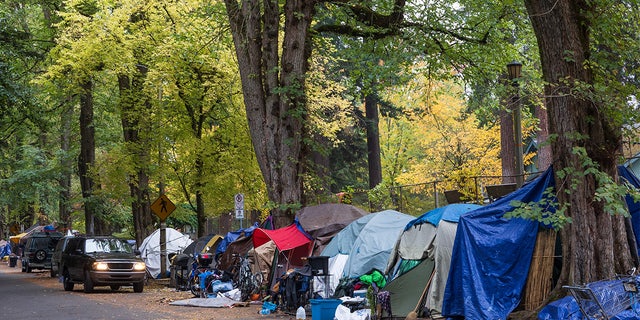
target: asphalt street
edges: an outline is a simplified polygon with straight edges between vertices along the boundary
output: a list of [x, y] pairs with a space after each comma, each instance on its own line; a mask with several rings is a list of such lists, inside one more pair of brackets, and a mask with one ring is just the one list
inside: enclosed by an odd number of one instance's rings
[[[61, 287], [56, 289], [42, 287], [27, 280], [31, 274], [17, 272], [6, 272], [8, 267], [4, 266], [0, 272], [0, 319], [11, 320], [33, 319], [44, 320], [59, 320], [82, 319], [92, 320], [109, 319], [160, 319], [167, 318], [167, 315], [151, 313], [144, 310], [134, 310], [107, 302], [97, 301], [89, 299], [80, 294], [63, 291]], [[18, 262], [17, 271], [20, 267]]]

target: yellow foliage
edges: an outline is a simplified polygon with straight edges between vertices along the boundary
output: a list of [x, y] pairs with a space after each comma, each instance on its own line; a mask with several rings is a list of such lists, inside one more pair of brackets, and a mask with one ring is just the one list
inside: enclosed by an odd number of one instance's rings
[[[405, 141], [406, 163], [400, 165], [400, 161], [392, 166], [397, 167], [402, 166], [397, 175], [388, 177], [395, 183], [405, 185], [440, 180], [444, 182], [438, 184], [439, 190], [456, 188], [469, 195], [475, 194], [475, 181], [464, 178], [482, 175], [501, 175], [500, 148], [500, 133], [498, 127], [482, 128], [473, 113], [465, 112], [465, 104], [462, 87], [450, 82], [433, 83], [422, 77], [416, 76], [411, 84], [403, 88], [394, 88], [387, 97], [392, 103], [411, 111], [407, 119], [388, 119], [380, 125], [383, 153], [397, 154], [393, 159], [400, 160], [397, 145], [392, 152], [389, 141], [397, 138], [401, 131]], [[384, 159], [390, 160], [385, 155]]]

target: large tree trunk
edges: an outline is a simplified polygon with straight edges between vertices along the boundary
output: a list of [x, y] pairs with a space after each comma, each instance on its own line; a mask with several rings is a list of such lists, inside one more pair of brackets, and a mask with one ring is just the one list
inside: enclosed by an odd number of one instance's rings
[[92, 236], [95, 232], [95, 213], [96, 208], [95, 203], [92, 199], [94, 183], [89, 171], [91, 166], [95, 163], [95, 130], [93, 122], [93, 82], [89, 80], [81, 85], [83, 91], [80, 96], [80, 137], [81, 141], [80, 148], [80, 153], [78, 159], [78, 168], [82, 195], [84, 200], [85, 222], [86, 233]]
[[66, 229], [71, 229], [72, 227], [71, 215], [70, 214], [71, 210], [69, 202], [71, 198], [71, 177], [73, 170], [73, 162], [72, 158], [68, 156], [71, 148], [71, 127], [72, 123], [73, 107], [69, 106], [61, 114], [60, 146], [63, 156], [60, 158], [61, 172], [58, 182], [60, 190], [59, 195], [59, 214], [61, 225]]
[[304, 87], [310, 52], [309, 29], [316, 1], [289, 0], [284, 3], [284, 36], [281, 49], [279, 45], [280, 23], [279, 1], [271, 0], [265, 1], [247, 0], [240, 3], [236, 0], [225, 0], [238, 60], [249, 127], [258, 162], [265, 181], [269, 198], [279, 209], [274, 211], [275, 225], [279, 227], [289, 224], [293, 218], [293, 208], [302, 202], [302, 138], [303, 126], [306, 114]]
[[499, 110], [501, 147], [500, 151], [502, 174], [502, 183], [515, 183], [516, 181], [515, 177], [517, 173], [516, 171], [515, 158], [515, 148], [514, 129], [513, 112], [511, 111], [514, 105], [512, 99], [508, 99], [508, 106], [509, 110]]
[[536, 110], [536, 115], [539, 121], [539, 126], [537, 134], [538, 147], [537, 156], [537, 167], [539, 171], [544, 171], [552, 165], [552, 151], [548, 141], [549, 137], [548, 120], [548, 116], [546, 108], [542, 106], [537, 106], [535, 110]]
[[148, 174], [146, 172], [146, 164], [148, 163], [149, 155], [147, 148], [141, 147], [147, 144], [140, 138], [141, 123], [140, 119], [144, 116], [140, 109], [140, 95], [143, 95], [141, 88], [143, 81], [145, 69], [141, 69], [139, 74], [135, 75], [133, 82], [128, 75], [121, 75], [118, 77], [120, 96], [121, 119], [123, 130], [124, 140], [128, 147], [130, 153], [134, 156], [136, 172], [129, 173], [129, 182], [130, 194], [132, 198], [131, 208], [133, 217], [136, 241], [138, 245], [153, 231], [153, 217], [150, 209], [149, 182]]
[[597, 103], [587, 100], [589, 94], [573, 86], [576, 81], [585, 84], [594, 84], [592, 72], [587, 68], [590, 48], [589, 17], [595, 14], [586, 0], [524, 0], [538, 41], [544, 79], [547, 111], [549, 118], [549, 133], [558, 136], [551, 145], [554, 157], [553, 167], [556, 174], [557, 197], [560, 203], [569, 205], [566, 215], [573, 220], [560, 231], [563, 244], [563, 268], [556, 289], [565, 284], [585, 283], [612, 277], [617, 273], [623, 273], [633, 266], [623, 217], [612, 215], [604, 210], [603, 204], [594, 200], [597, 183], [593, 174], [573, 174], [564, 179], [558, 174], [568, 167], [582, 173], [584, 158], [574, 153], [575, 148], [584, 148], [586, 155], [597, 163], [602, 171], [613, 177], [617, 176], [616, 161], [621, 143], [619, 130], [613, 128]]
[[372, 189], [382, 182], [381, 152], [380, 148], [379, 125], [378, 100], [376, 96], [372, 94], [365, 96], [366, 127], [367, 131], [368, 163], [369, 171], [369, 188]]
[[[203, 125], [206, 118], [209, 117], [213, 107], [204, 108], [205, 99], [208, 89], [204, 82], [205, 75], [199, 67], [194, 67], [192, 71], [196, 74], [197, 84], [203, 89], [197, 98], [188, 98], [193, 92], [190, 93], [187, 82], [195, 81], [192, 79], [184, 79], [176, 81], [176, 85], [178, 88], [178, 93], [184, 104], [185, 110], [189, 118], [191, 126], [191, 132], [194, 138], [200, 142], [199, 145], [202, 145], [203, 131]], [[202, 191], [205, 187], [204, 174], [205, 176], [204, 168], [203, 151], [198, 148], [194, 165], [195, 169], [194, 185], [195, 193], [195, 209], [198, 226], [197, 231], [198, 238], [207, 234], [206, 224], [205, 204]], [[183, 183], [183, 191], [186, 199], [191, 199], [191, 195], [186, 183]]]
[[207, 234], [206, 225], [205, 205], [202, 191], [204, 187], [203, 179], [204, 173], [204, 162], [198, 154], [195, 166], [196, 172], [196, 188], [195, 192], [196, 202], [196, 214], [198, 225], [197, 233], [199, 238]]

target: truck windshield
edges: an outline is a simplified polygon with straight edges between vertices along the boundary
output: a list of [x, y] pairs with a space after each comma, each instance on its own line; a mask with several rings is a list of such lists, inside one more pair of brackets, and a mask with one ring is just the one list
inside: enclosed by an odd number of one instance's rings
[[121, 252], [130, 253], [132, 252], [131, 247], [121, 240], [117, 239], [87, 239], [85, 243], [85, 252], [89, 253], [94, 252]]

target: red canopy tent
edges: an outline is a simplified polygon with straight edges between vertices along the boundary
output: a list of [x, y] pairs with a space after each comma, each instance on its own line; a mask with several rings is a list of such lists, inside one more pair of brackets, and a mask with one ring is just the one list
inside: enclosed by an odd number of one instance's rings
[[308, 257], [311, 253], [313, 242], [313, 238], [305, 232], [297, 221], [288, 226], [274, 230], [270, 230], [259, 228], [255, 229], [253, 236], [253, 240], [254, 248], [257, 248], [270, 241], [273, 241], [279, 251], [283, 252], [290, 251], [286, 254], [290, 263], [295, 266], [300, 266], [304, 265], [302, 258]]
[[[313, 238], [305, 232], [296, 220], [294, 223], [286, 227], [274, 230], [270, 230], [259, 228], [254, 230], [252, 238], [255, 250], [261, 262], [258, 264], [268, 266], [269, 275], [264, 274], [270, 283], [290, 268], [301, 267], [307, 262], [303, 259], [310, 255], [313, 248]], [[263, 275], [266, 270], [261, 268]]]

